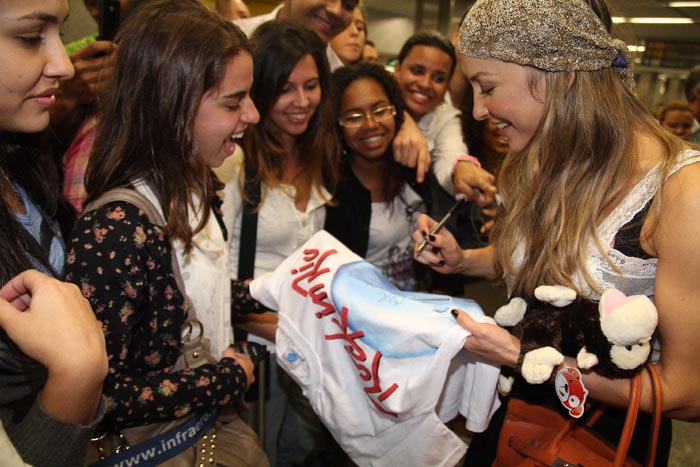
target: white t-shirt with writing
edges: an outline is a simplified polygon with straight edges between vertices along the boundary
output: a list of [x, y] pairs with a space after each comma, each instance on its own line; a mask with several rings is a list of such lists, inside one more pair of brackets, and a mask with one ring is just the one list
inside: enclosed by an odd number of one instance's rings
[[464, 455], [467, 446], [443, 424], [460, 413], [465, 417], [467, 429], [476, 432], [485, 430], [492, 415], [499, 406], [496, 390], [499, 368], [462, 349], [469, 333], [458, 325], [450, 313], [453, 308], [462, 308], [478, 320], [491, 321], [473, 301], [437, 295], [401, 291], [389, 283], [376, 268], [349, 250], [327, 232], [320, 231], [291, 255], [271, 274], [254, 279], [250, 287], [252, 296], [270, 308], [280, 308], [277, 336], [277, 362], [301, 387], [316, 413], [353, 461], [360, 465], [382, 466], [411, 465], [452, 466]]

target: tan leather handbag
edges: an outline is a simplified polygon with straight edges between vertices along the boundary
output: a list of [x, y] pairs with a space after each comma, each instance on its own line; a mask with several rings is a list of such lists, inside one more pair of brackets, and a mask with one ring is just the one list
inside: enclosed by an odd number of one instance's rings
[[[622, 434], [617, 447], [597, 435], [591, 428], [600, 417], [605, 409], [598, 406], [585, 422], [575, 418], [564, 416], [560, 412], [546, 406], [533, 404], [514, 397], [509, 400], [504, 423], [500, 434], [494, 467], [574, 466], [617, 467], [638, 467], [640, 464], [627, 456], [638, 413], [641, 394], [641, 372], [631, 379], [629, 404]], [[645, 366], [651, 378], [654, 397], [654, 421], [647, 465], [652, 466], [655, 458], [660, 426], [662, 401], [661, 386], [657, 371], [653, 364]]]

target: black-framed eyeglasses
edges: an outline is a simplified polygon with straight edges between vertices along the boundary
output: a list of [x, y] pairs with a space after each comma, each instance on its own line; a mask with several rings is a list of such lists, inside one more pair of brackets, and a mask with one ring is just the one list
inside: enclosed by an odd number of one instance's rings
[[364, 122], [365, 117], [370, 118], [375, 122], [383, 121], [392, 118], [396, 115], [396, 111], [394, 105], [387, 105], [372, 110], [368, 112], [361, 112], [357, 111], [340, 116], [338, 120], [340, 125], [345, 128], [359, 128]]

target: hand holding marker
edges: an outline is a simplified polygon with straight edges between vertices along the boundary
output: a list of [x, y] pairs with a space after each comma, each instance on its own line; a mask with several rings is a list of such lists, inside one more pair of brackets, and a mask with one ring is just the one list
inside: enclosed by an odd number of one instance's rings
[[[433, 228], [429, 233], [429, 235], [433, 235], [439, 232], [454, 214], [459, 209], [466, 204], [467, 198], [463, 193], [457, 193], [455, 197], [456, 201], [455, 203], [445, 215]], [[428, 242], [427, 238], [423, 240], [415, 251], [414, 256], [418, 257], [427, 246]]]

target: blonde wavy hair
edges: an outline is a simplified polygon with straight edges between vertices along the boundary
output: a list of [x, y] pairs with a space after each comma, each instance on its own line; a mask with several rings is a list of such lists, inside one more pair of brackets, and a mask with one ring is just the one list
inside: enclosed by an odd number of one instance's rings
[[[509, 281], [512, 295], [532, 295], [536, 286], [544, 284], [561, 284], [577, 289], [574, 280], [579, 270], [592, 290], [598, 292], [587, 269], [587, 248], [592, 240], [607, 259], [607, 251], [596, 234], [596, 228], [631, 189], [630, 181], [637, 169], [637, 134], [646, 134], [660, 142], [663, 148], [662, 179], [667, 176], [683, 143], [665, 131], [623, 83], [611, 68], [589, 72], [574, 72], [573, 79], [569, 72], [543, 72], [532, 68], [530, 86], [532, 92], [539, 73], [545, 73], [546, 90], [544, 116], [532, 139], [524, 149], [507, 157], [499, 174], [498, 186], [503, 200], [490, 241], [496, 245], [496, 262]], [[516, 268], [513, 261], [515, 251], [522, 251], [522, 263]], [[659, 212], [660, 197], [656, 197], [649, 212]]]

